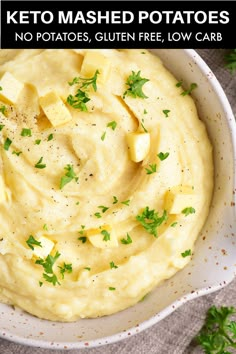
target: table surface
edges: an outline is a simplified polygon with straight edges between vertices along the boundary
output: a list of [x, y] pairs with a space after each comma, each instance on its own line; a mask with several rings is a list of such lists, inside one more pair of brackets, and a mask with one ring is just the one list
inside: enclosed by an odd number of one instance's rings
[[[188, 302], [166, 318], [149, 329], [142, 332], [130, 338], [117, 343], [97, 348], [78, 350], [71, 350], [69, 354], [114, 354], [112, 353], [121, 354], [127, 353], [132, 354], [198, 354], [203, 353], [201, 349], [194, 344], [193, 339], [199, 331], [203, 323], [207, 309], [214, 304], [217, 306], [236, 306], [236, 278], [231, 284], [219, 291]], [[231, 104], [234, 113], [236, 114], [236, 73], [232, 76], [224, 67], [224, 56], [227, 51], [222, 49], [202, 49], [197, 51], [206, 62], [219, 80]], [[1, 339], [0, 340], [0, 354], [61, 354], [63, 351], [28, 347], [17, 344]]]

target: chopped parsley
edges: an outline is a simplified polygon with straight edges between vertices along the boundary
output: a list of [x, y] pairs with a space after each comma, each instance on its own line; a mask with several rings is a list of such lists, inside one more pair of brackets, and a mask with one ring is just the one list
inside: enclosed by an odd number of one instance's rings
[[104, 141], [106, 136], [106, 132], [103, 132], [102, 136], [101, 134], [101, 140]]
[[79, 89], [78, 89], [75, 95], [74, 96], [70, 94], [67, 98], [67, 103], [75, 109], [79, 109], [81, 111], [87, 112], [88, 110], [86, 103], [90, 101], [90, 99], [87, 93]]
[[58, 267], [60, 270], [61, 276], [62, 274], [62, 279], [64, 279], [64, 274], [67, 273], [72, 273], [72, 264], [68, 264], [64, 263], [63, 267], [59, 266]]
[[60, 184], [60, 189], [62, 189], [65, 185], [69, 183], [73, 180], [78, 181], [78, 178], [75, 173], [73, 167], [74, 166], [69, 164], [64, 168], [67, 172], [66, 171], [65, 176], [61, 177]]
[[149, 164], [150, 169], [146, 168], [145, 169], [147, 174], [152, 174], [156, 172], [157, 172], [157, 165], [155, 164]]
[[21, 132], [21, 136], [26, 137], [31, 137], [32, 135], [31, 129], [25, 128], [23, 128]]
[[42, 140], [38, 139], [36, 140], [35, 141], [35, 145], [39, 145], [41, 142], [41, 141]]
[[89, 267], [84, 267], [85, 270], [90, 271], [92, 269]]
[[168, 115], [171, 111], [167, 109], [162, 111], [164, 114], [166, 118], [170, 116]]
[[5, 117], [7, 109], [5, 105], [3, 105], [0, 107], [0, 111]]
[[183, 83], [183, 81], [181, 80], [178, 82], [177, 82], [175, 86], [177, 87], [181, 87]]
[[162, 152], [161, 152], [157, 155], [161, 161], [163, 161], [169, 156], [169, 152], [164, 153]]
[[183, 214], [186, 216], [187, 216], [196, 212], [196, 210], [192, 207], [188, 207], [184, 208], [181, 212]]
[[188, 256], [191, 256], [192, 252], [191, 253], [191, 249], [187, 249], [189, 250], [186, 250], [182, 253], [181, 254], [182, 257], [184, 258]]
[[109, 234], [107, 230], [102, 230], [101, 233], [104, 237], [103, 236], [103, 241], [107, 241], [106, 242], [110, 240], [110, 232]]
[[119, 267], [116, 265], [115, 264], [113, 261], [111, 262], [110, 263], [110, 268], [113, 269], [113, 268], [116, 269]]
[[126, 238], [121, 239], [121, 243], [124, 244], [131, 244], [132, 242], [132, 240], [128, 232], [127, 234], [127, 238], [125, 239]]
[[116, 290], [116, 288], [114, 287], [109, 287], [109, 290], [112, 291]]
[[114, 131], [115, 130], [117, 126], [117, 122], [116, 121], [112, 121], [108, 123], [107, 126], [108, 127], [109, 127]]
[[43, 227], [44, 230], [48, 231], [48, 228], [47, 224], [44, 224]]
[[94, 76], [90, 78], [75, 77], [71, 82], [68, 82], [69, 85], [72, 86], [76, 84], [80, 84], [80, 88], [82, 89], [82, 88], [86, 89], [91, 85], [96, 93], [97, 89], [97, 78], [100, 73], [99, 70], [96, 70]]
[[146, 134], [148, 131], [145, 127], [144, 124], [144, 119], [142, 119], [141, 126], [143, 129]]
[[39, 169], [43, 169], [46, 168], [46, 164], [42, 163], [43, 159], [43, 157], [41, 157], [37, 163], [36, 163], [34, 167]]
[[123, 97], [124, 99], [126, 95], [130, 96], [134, 98], [139, 97], [145, 99], [143, 98], [148, 98], [144, 93], [142, 90], [143, 89], [143, 85], [149, 81], [151, 80], [144, 78], [143, 79], [140, 75], [141, 71], [138, 71], [136, 74], [133, 70], [132, 73], [127, 79], [126, 84], [126, 85], [130, 87], [124, 92]]
[[113, 196], [113, 204], [119, 203], [118, 202], [118, 200], [116, 196]]
[[11, 153], [17, 155], [18, 156], [23, 152], [21, 151], [15, 151], [15, 150]]
[[162, 216], [160, 216], [157, 214], [159, 213], [154, 210], [150, 210], [148, 206], [147, 206], [141, 214], [136, 216], [136, 220], [140, 222], [140, 223], [148, 233], [152, 234], [155, 237], [157, 237], [157, 227], [159, 227], [163, 222], [167, 220], [167, 214], [166, 210], [164, 210]]
[[179, 222], [174, 222], [169, 226], [174, 227], [176, 227], [178, 223]]
[[53, 136], [52, 132], [51, 135], [50, 133], [47, 139], [47, 141], [48, 141], [52, 140], [54, 136]]
[[190, 86], [190, 88], [186, 90], [181, 93], [182, 96], [190, 95], [192, 91], [198, 87], [199, 86], [195, 83], [191, 83]]
[[102, 213], [104, 213], [110, 208], [102, 205], [101, 205], [97, 207], [100, 209], [101, 209]]
[[143, 114], [147, 114], [148, 113], [146, 109], [144, 109]]
[[0, 124], [0, 131], [2, 131], [2, 130], [5, 126], [6, 125]]
[[101, 216], [102, 218], [101, 213], [97, 212], [93, 214], [95, 215], [94, 216], [98, 217], [96, 218], [101, 218]]
[[3, 90], [1, 86], [0, 87], [0, 91], [2, 91]]
[[127, 200], [120, 203], [123, 204], [127, 206], [131, 205], [130, 204], [130, 200]]
[[83, 243], [86, 243], [87, 239], [87, 237], [86, 236], [82, 236], [77, 239], [79, 240]]
[[43, 283], [42, 281], [39, 281], [39, 286], [42, 287]]
[[29, 240], [26, 240], [27, 245], [33, 250], [34, 250], [34, 246], [37, 246], [42, 247], [41, 242], [37, 241], [34, 237], [35, 236], [30, 235], [28, 239]]
[[80, 235], [84, 235], [85, 225], [81, 225], [81, 230], [78, 231]]
[[56, 275], [54, 274], [53, 270], [53, 266], [54, 264], [60, 256], [60, 253], [57, 251], [55, 255], [56, 256], [53, 256], [49, 254], [46, 258], [46, 259], [39, 258], [35, 263], [41, 265], [44, 269], [43, 277], [46, 281], [51, 283], [55, 286], [56, 284], [60, 285]]
[[7, 137], [4, 143], [4, 147], [3, 145], [4, 149], [4, 150], [8, 151], [10, 146], [12, 143], [12, 141]]

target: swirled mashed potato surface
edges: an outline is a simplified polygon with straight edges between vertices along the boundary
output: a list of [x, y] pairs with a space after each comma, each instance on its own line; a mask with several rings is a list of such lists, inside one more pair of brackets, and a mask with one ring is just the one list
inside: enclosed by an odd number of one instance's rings
[[40, 318], [61, 321], [73, 321], [79, 318], [109, 315], [135, 304], [162, 281], [171, 277], [189, 262], [195, 241], [206, 219], [209, 209], [213, 184], [212, 149], [204, 125], [199, 119], [194, 103], [190, 95], [180, 95], [184, 90], [162, 64], [158, 58], [147, 51], [132, 50], [1, 50], [0, 55], [0, 127], [1, 131], [0, 164], [0, 301], [15, 305]]

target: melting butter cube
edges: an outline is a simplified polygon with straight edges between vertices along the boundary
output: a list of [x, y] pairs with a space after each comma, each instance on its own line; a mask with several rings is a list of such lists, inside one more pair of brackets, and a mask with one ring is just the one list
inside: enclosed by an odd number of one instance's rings
[[97, 69], [99, 72], [99, 74], [97, 78], [98, 80], [99, 81], [104, 83], [107, 79], [109, 74], [110, 68], [110, 60], [100, 53], [92, 51], [88, 51], [90, 52], [86, 52], [81, 69], [81, 74], [86, 77], [93, 77]]
[[100, 228], [94, 229], [90, 229], [86, 231], [86, 234], [89, 240], [94, 247], [105, 249], [106, 248], [111, 248], [118, 247], [118, 241], [116, 236], [114, 232], [109, 225], [105, 225]]
[[66, 106], [62, 100], [57, 94], [53, 92], [49, 92], [44, 96], [39, 98], [39, 103], [45, 114], [53, 126], [56, 127], [60, 125], [64, 124], [70, 121], [72, 118], [70, 113]]
[[0, 95], [0, 99], [1, 99], [7, 103], [14, 104], [16, 103], [21, 92], [24, 86], [24, 84], [17, 80], [11, 73], [7, 72], [6, 71], [0, 80], [0, 88], [1, 86]]
[[127, 141], [130, 157], [131, 160], [135, 162], [139, 162], [143, 160], [147, 155], [149, 151], [150, 147], [150, 134], [148, 133], [140, 133], [134, 132], [136, 133], [131, 133], [127, 134]]
[[45, 258], [49, 255], [52, 250], [54, 246], [54, 242], [47, 238], [48, 237], [42, 236], [36, 240], [39, 242], [41, 242], [41, 246], [43, 247], [38, 246], [34, 246], [33, 254], [38, 257], [41, 258]]
[[166, 192], [165, 201], [165, 209], [169, 211], [167, 212], [170, 214], [179, 214], [187, 207], [196, 207], [199, 201], [199, 196], [193, 193], [193, 191], [191, 187], [187, 186], [182, 186], [184, 187], [175, 187], [169, 191]]

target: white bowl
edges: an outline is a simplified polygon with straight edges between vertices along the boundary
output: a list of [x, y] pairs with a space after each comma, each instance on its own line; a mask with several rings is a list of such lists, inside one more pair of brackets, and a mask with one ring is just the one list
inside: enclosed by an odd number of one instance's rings
[[188, 300], [217, 290], [230, 282], [235, 274], [236, 245], [235, 240], [236, 223], [235, 206], [236, 180], [235, 176], [236, 156], [236, 126], [234, 117], [227, 99], [219, 83], [207, 65], [194, 50], [152, 50], [160, 56], [164, 63], [177, 78], [183, 80], [186, 87], [193, 82], [198, 83], [198, 88], [193, 94], [201, 118], [205, 123], [214, 148], [215, 178], [214, 194], [210, 214], [198, 240], [196, 245], [193, 259], [188, 266], [157, 288], [142, 302], [133, 307], [114, 315], [96, 319], [84, 319], [74, 323], [58, 323], [38, 319], [19, 310], [5, 305], [0, 304], [0, 337], [24, 344], [49, 348], [66, 349], [92, 347], [114, 342], [135, 334], [149, 327], [164, 318], [182, 304]]

